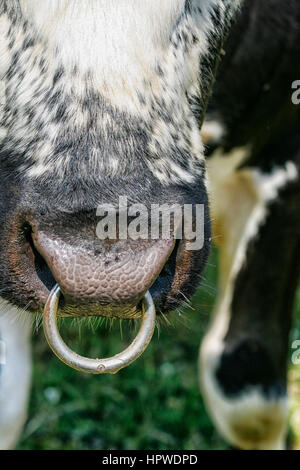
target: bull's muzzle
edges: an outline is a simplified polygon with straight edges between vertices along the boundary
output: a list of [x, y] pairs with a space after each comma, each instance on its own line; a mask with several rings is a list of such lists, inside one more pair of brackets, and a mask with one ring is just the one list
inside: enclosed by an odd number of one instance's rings
[[152, 338], [154, 332], [156, 315], [155, 308], [150, 292], [146, 292], [143, 302], [141, 324], [138, 334], [128, 348], [121, 352], [109, 358], [99, 359], [93, 359], [84, 357], [77, 354], [68, 347], [63, 340], [58, 330], [57, 323], [57, 315], [59, 300], [61, 292], [59, 285], [56, 285], [51, 292], [44, 309], [43, 324], [45, 334], [48, 344], [59, 359], [69, 366], [77, 370], [94, 374], [115, 373], [134, 362], [145, 350], [148, 346]]

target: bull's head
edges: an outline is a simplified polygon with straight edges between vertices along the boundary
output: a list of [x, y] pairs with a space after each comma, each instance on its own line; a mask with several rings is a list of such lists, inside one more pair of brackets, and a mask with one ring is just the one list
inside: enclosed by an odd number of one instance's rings
[[[193, 294], [199, 283], [210, 245], [210, 230], [203, 149], [199, 131], [212, 82], [220, 48], [230, 19], [238, 2], [233, 0], [178, 0], [135, 2], [126, 0], [89, 2], [84, 11], [79, 1], [55, 1], [20, 0], [15, 2], [0, 2], [1, 51], [0, 74], [1, 79], [0, 210], [1, 225], [0, 232], [0, 291], [3, 298], [21, 308], [41, 313], [52, 288], [58, 283], [62, 293], [58, 314], [68, 316], [94, 315], [126, 317], [139, 317], [142, 298], [149, 289], [159, 314], [173, 310]], [[118, 207], [120, 196], [126, 196], [129, 208], [138, 203], [151, 212], [152, 205], [201, 205], [204, 209], [203, 243], [196, 249], [189, 249], [191, 240], [184, 236], [177, 241], [174, 235], [183, 221], [173, 216], [169, 237], [121, 237], [119, 225], [120, 210], [116, 209], [116, 231], [114, 237], [105, 239], [97, 236], [98, 207]], [[193, 226], [197, 224], [192, 210]]]

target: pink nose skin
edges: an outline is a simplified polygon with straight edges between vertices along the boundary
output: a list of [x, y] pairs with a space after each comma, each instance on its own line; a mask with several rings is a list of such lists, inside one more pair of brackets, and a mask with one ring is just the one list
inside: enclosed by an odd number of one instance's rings
[[162, 240], [122, 240], [97, 242], [91, 245], [83, 242], [79, 245], [63, 240], [58, 236], [49, 235], [42, 231], [33, 231], [32, 238], [36, 249], [44, 259], [60, 287], [65, 299], [65, 305], [61, 314], [78, 316], [79, 315], [130, 316], [137, 316], [136, 306], [154, 282], [167, 261], [174, 247], [174, 239]]

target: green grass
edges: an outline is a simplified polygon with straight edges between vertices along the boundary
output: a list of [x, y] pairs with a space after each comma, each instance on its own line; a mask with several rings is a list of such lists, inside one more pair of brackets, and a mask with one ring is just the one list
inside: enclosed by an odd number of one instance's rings
[[[142, 357], [129, 367], [115, 375], [93, 376], [77, 372], [64, 365], [50, 352], [41, 331], [35, 336], [33, 345], [34, 365], [33, 388], [30, 403], [28, 420], [19, 444], [19, 449], [185, 449], [224, 449], [228, 448], [213, 426], [205, 410], [202, 398], [199, 393], [197, 379], [197, 358], [200, 341], [207, 327], [211, 310], [216, 294], [216, 278], [215, 255], [213, 255], [206, 273], [204, 284], [195, 297], [193, 302], [194, 312], [186, 308], [182, 315], [174, 314], [170, 320], [171, 324], [162, 321], [159, 333], [156, 332], [151, 344]], [[83, 324], [80, 329], [71, 320], [65, 320], [62, 329], [62, 335], [78, 352], [94, 357], [111, 355], [118, 352], [128, 344], [134, 333], [133, 329], [122, 325], [123, 335], [119, 323], [115, 323], [110, 329], [103, 326], [94, 331]], [[294, 332], [300, 339], [300, 298], [297, 315], [298, 321]]]

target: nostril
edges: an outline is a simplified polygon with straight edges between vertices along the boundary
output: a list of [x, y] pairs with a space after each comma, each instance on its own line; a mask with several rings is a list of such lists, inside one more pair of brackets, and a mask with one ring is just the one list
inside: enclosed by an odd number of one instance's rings
[[56, 281], [52, 274], [52, 273], [45, 260], [41, 255], [36, 249], [33, 242], [32, 237], [32, 228], [29, 224], [25, 224], [24, 228], [24, 232], [26, 240], [30, 247], [31, 253], [33, 256], [33, 260], [36, 273], [38, 277], [48, 290], [51, 291], [55, 285]]

